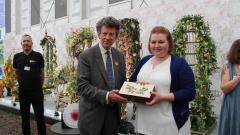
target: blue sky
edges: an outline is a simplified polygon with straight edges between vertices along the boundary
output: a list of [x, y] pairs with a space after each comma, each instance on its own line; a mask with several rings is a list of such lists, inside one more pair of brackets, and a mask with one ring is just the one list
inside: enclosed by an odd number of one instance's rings
[[5, 0], [0, 0], [0, 28], [5, 26]]

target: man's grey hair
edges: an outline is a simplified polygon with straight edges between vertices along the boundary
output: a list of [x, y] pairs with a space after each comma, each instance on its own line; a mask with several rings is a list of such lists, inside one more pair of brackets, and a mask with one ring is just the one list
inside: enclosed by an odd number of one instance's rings
[[24, 37], [28, 37], [32, 38], [29, 34], [25, 34], [21, 37], [23, 38]]
[[32, 42], [32, 38], [29, 34], [25, 34], [22, 36], [22, 40], [24, 37], [30, 37], [30, 38]]
[[100, 35], [101, 31], [101, 29], [104, 25], [105, 26], [109, 28], [115, 28], [116, 30], [116, 35], [117, 37], [120, 29], [120, 22], [115, 18], [111, 16], [108, 17], [105, 17], [98, 21], [96, 25], [96, 27], [98, 35]]

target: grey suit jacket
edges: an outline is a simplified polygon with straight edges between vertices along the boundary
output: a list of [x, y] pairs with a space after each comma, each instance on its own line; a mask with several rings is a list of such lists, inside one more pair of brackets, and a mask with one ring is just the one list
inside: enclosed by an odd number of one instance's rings
[[[100, 50], [99, 45], [96, 45], [91, 48], [87, 49], [87, 50], [80, 54], [78, 63], [77, 76], [77, 88], [80, 95], [79, 108], [79, 127], [80, 131], [92, 134], [101, 130], [104, 120], [105, 114], [105, 110], [107, 106], [106, 101], [106, 95], [109, 90], [109, 85], [107, 81], [107, 76], [104, 64]], [[112, 53], [114, 73], [114, 77], [115, 81], [116, 89], [120, 89], [122, 85], [125, 80], [125, 63], [124, 56], [116, 49], [112, 47]], [[120, 106], [119, 105], [118, 110], [120, 112]], [[120, 113], [119, 114], [120, 119]]]

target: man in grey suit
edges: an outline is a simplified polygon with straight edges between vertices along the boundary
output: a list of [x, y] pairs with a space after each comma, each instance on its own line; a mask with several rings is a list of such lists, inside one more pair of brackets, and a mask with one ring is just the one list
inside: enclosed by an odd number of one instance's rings
[[118, 128], [120, 120], [120, 103], [126, 103], [128, 99], [121, 97], [118, 93], [118, 89], [120, 89], [122, 85], [125, 80], [125, 65], [124, 56], [116, 49], [112, 47], [117, 38], [119, 32], [120, 26], [119, 21], [112, 17], [105, 17], [98, 22], [96, 27], [100, 41], [98, 44], [80, 54], [78, 63], [77, 76], [77, 88], [80, 95], [79, 108], [79, 125], [80, 135], [116, 135], [118, 131]]

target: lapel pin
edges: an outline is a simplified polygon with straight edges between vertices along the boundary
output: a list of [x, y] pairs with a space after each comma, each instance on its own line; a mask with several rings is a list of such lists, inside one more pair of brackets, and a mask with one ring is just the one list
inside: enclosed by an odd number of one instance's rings
[[118, 66], [120, 64], [116, 61], [115, 60], [115, 65]]

